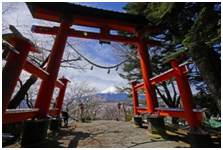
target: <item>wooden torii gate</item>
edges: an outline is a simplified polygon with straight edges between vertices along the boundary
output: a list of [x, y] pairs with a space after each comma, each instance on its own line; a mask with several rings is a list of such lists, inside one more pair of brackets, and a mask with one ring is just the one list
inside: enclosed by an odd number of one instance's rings
[[[37, 143], [45, 139], [45, 136], [39, 136], [40, 138], [35, 138], [35, 140], [28, 135], [34, 134], [38, 137], [38, 135], [43, 135], [47, 132], [48, 125], [51, 121], [50, 128], [52, 130], [58, 129], [61, 119], [59, 118], [63, 102], [65, 92], [67, 84], [70, 81], [64, 77], [57, 80], [56, 78], [53, 84], [49, 85], [53, 87], [53, 89], [56, 87], [60, 89], [56, 104], [54, 108], [45, 107], [45, 112], [41, 114], [40, 111], [45, 104], [44, 102], [40, 107], [38, 107], [27, 109], [7, 109], [9, 103], [18, 80], [22, 70], [24, 70], [33, 75], [43, 80], [44, 81], [48, 81], [50, 78], [50, 73], [38, 67], [29, 60], [28, 61], [27, 57], [30, 51], [34, 52], [39, 53], [39, 52], [32, 42], [28, 39], [22, 36], [14, 27], [10, 25], [10, 29], [13, 27], [13, 33], [5, 34], [2, 35], [2, 38], [10, 44], [4, 43], [2, 49], [4, 50], [3, 55], [3, 60], [7, 61], [2, 71], [2, 87], [3, 85], [2, 92], [3, 92], [2, 97], [2, 124], [8, 128], [13, 125], [17, 126], [22, 124], [21, 121], [29, 119], [33, 119], [25, 122], [26, 129], [23, 134], [23, 138], [22, 145], [26, 145], [32, 143], [32, 142]], [[54, 116], [54, 120], [49, 120], [48, 115]], [[3, 134], [4, 139], [10, 137], [6, 134]], [[38, 118], [38, 121], [34, 120], [34, 118]], [[12, 132], [10, 131], [4, 131], [2, 132]], [[41, 93], [45, 95], [48, 93]], [[55, 77], [57, 78], [57, 73]], [[48, 103], [52, 102], [50, 100]], [[14, 123], [16, 124], [9, 124]]]
[[[49, 79], [50, 73], [38, 67], [29, 60], [27, 58], [29, 52], [32, 51], [36, 53], [40, 53], [31, 41], [21, 35], [14, 33], [9, 34], [3, 34], [2, 36], [4, 40], [13, 46], [7, 44], [3, 45], [2, 49], [4, 50], [4, 56], [3, 60], [7, 61], [3, 69], [2, 74], [2, 80], [3, 78], [2, 84], [3, 88], [2, 89], [3, 94], [2, 95], [2, 124], [6, 124], [24, 120], [36, 117], [40, 117], [39, 111], [42, 107], [37, 107], [33, 109], [7, 109], [9, 103], [12, 96], [13, 92], [22, 70], [24, 70], [29, 73], [45, 81]], [[51, 109], [48, 107], [43, 117], [44, 117], [48, 114], [56, 115], [58, 118], [60, 115], [61, 109], [66, 88], [67, 82], [70, 81], [65, 78], [60, 78], [58, 81], [57, 78], [52, 86], [54, 88], [56, 87], [60, 89], [57, 101], [55, 108]]]
[[[152, 75], [148, 52], [147, 45], [152, 46], [161, 46], [161, 42], [148, 39], [142, 39], [141, 37], [143, 33], [148, 32], [160, 33], [162, 31], [160, 29], [156, 29], [150, 30], [143, 31], [142, 27], [148, 24], [148, 20], [144, 16], [140, 16], [122, 13], [102, 10], [66, 3], [33, 3], [28, 2], [27, 5], [31, 13], [34, 18], [42, 19], [57, 22], [61, 22], [60, 27], [53, 27], [33, 26], [32, 31], [36, 33], [55, 35], [57, 35], [55, 42], [58, 46], [54, 47], [58, 50], [54, 54], [58, 62], [62, 55], [63, 49], [59, 47], [61, 45], [66, 45], [66, 37], [75, 37], [82, 38], [95, 39], [100, 40], [100, 43], [107, 43], [111, 41], [118, 42], [128, 43], [133, 44], [137, 44], [140, 58], [140, 60], [145, 88], [146, 98], [148, 106], [148, 111], [154, 114], [154, 107], [158, 107], [158, 103], [156, 95], [154, 86], [149, 83], [149, 79]], [[78, 31], [74, 29], [70, 29], [70, 27], [73, 23], [77, 25], [100, 28], [100, 33], [87, 32], [83, 31]], [[125, 31], [136, 32], [136, 37], [128, 37], [116, 35], [111, 35], [109, 30], [121, 30]], [[42, 97], [37, 97], [37, 101], [35, 105], [39, 107], [41, 104]], [[42, 92], [48, 91], [52, 91], [52, 89], [44, 89]], [[41, 86], [45, 87], [46, 83], [42, 83]], [[44, 97], [45, 100], [50, 98], [49, 97]]]
[[[100, 41], [100, 43], [110, 43], [110, 41], [120, 42], [134, 44], [138, 45], [138, 49], [143, 78], [143, 86], [145, 90], [146, 99], [147, 105], [146, 112], [153, 114], [157, 111], [154, 109], [158, 107], [158, 103], [154, 86], [151, 82], [152, 74], [147, 46], [161, 46], [161, 42], [152, 40], [145, 38], [140, 37], [146, 32], [150, 32], [159, 33], [162, 31], [157, 28], [151, 27], [151, 29], [143, 29], [143, 25], [144, 26], [148, 24], [148, 20], [143, 16], [134, 15], [117, 12], [103, 10], [67, 3], [52, 3], [26, 2], [27, 5], [33, 17], [34, 18], [57, 22], [60, 22], [60, 27], [53, 27], [33, 26], [32, 31], [36, 33], [56, 35], [56, 38], [54, 43], [49, 61], [46, 68], [46, 71], [49, 72], [49, 78], [46, 82], [44, 79], [41, 83], [39, 92], [34, 105], [34, 108], [41, 108], [39, 112], [39, 118], [44, 117], [48, 110], [53, 92], [54, 87], [56, 80], [67, 39], [67, 37], [75, 37], [92, 39], [96, 39]], [[72, 24], [78, 25], [99, 28], [101, 33], [97, 33], [82, 31], [78, 31], [74, 29], [69, 29]], [[135, 32], [136, 37], [128, 37], [116, 35], [111, 35], [109, 30], [121, 30], [126, 31]], [[176, 62], [174, 65], [178, 65]]]

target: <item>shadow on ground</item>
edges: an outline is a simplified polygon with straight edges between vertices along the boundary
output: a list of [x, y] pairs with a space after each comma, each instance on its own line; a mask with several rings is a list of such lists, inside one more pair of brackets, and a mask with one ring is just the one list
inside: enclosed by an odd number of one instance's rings
[[131, 142], [131, 144], [135, 144], [127, 148], [137, 147], [135, 146], [137, 146], [150, 143], [158, 142], [162, 142], [163, 141], [163, 142], [167, 140], [160, 140], [151, 139], [150, 141], [138, 143], [139, 142]]
[[[179, 131], [179, 126], [177, 125], [166, 125], [165, 127], [167, 132], [167, 136], [163, 136], [163, 139], [169, 140], [171, 141], [180, 142], [180, 141], [185, 143], [190, 144], [190, 142], [187, 134], [186, 131], [185, 131], [181, 133]], [[212, 143], [213, 141], [213, 148], [221, 148], [221, 137], [218, 136], [218, 135], [211, 133], [210, 132]], [[182, 148], [184, 147], [180, 147], [178, 146], [175, 148]]]
[[[77, 131], [75, 131], [75, 128], [73, 128], [69, 129], [69, 126], [65, 127], [61, 127], [61, 129], [59, 130], [53, 131], [49, 131], [51, 132], [47, 134], [47, 138], [45, 142], [39, 146], [37, 147], [46, 148], [76, 148], [78, 144], [79, 140], [86, 139], [84, 138], [90, 137], [90, 135], [89, 133], [85, 133]], [[62, 138], [67, 136], [71, 137], [70, 138], [70, 140], [65, 140]], [[67, 128], [69, 130], [63, 130], [63, 128]], [[68, 145], [69, 146], [64, 146], [64, 145]], [[66, 142], [68, 143], [65, 143]]]
[[[36, 146], [36, 148], [75, 148], [85, 146], [90, 144], [94, 147], [97, 143], [98, 147], [102, 147], [106, 144], [102, 143], [102, 142], [107, 133], [111, 138], [115, 138], [116, 134], [118, 135], [122, 133], [122, 129], [121, 131], [114, 129], [118, 126], [116, 125], [113, 129], [112, 126], [106, 122], [100, 122], [100, 127], [95, 126], [94, 130], [92, 130], [92, 125], [88, 126], [87, 126], [83, 124], [82, 128], [76, 127], [78, 126], [74, 124], [67, 127], [62, 127], [58, 130], [52, 131], [48, 131], [46, 139], [43, 143]], [[154, 144], [159, 146], [159, 141], [161, 145], [165, 144], [166, 141], [170, 141], [170, 144], [174, 144], [172, 146], [176, 148], [188, 148], [190, 144], [187, 134], [186, 130], [181, 130], [179, 126], [170, 125], [166, 125], [165, 127], [167, 132], [167, 135], [162, 136], [162, 138], [149, 138], [142, 141], [138, 140], [133, 140], [129, 146], [129, 144], [125, 145], [125, 146], [129, 148], [136, 147], [143, 147], [144, 144], [150, 144], [154, 143]], [[221, 137], [217, 135], [212, 134], [211, 137], [215, 148], [220, 148], [221, 146]], [[144, 126], [142, 129], [137, 129], [142, 131], [139, 132], [142, 134], [142, 132], [147, 131], [147, 127]], [[15, 145], [7, 148], [17, 148], [21, 146], [13, 144]], [[114, 145], [111, 145], [115, 147], [116, 143], [112, 140], [112, 141]], [[121, 138], [128, 138], [128, 134], [127, 136]], [[120, 141], [119, 140], [116, 142], [120, 144]]]
[[89, 133], [77, 132], [76, 131], [75, 136], [70, 142], [68, 146], [68, 148], [77, 148], [78, 142], [80, 140], [84, 139], [91, 136], [90, 135]]
[[185, 143], [190, 144], [188, 137], [186, 133], [180, 133], [179, 131], [179, 127], [177, 126], [172, 126], [174, 125], [170, 126], [167, 125], [165, 126], [168, 136], [164, 136], [163, 138], [167, 140], [169, 140], [177, 142], [181, 141]]

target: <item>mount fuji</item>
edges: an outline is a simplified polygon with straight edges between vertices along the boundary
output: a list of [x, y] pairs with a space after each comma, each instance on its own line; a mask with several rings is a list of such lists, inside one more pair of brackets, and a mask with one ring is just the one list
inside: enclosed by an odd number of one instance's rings
[[[98, 95], [99, 95], [105, 98], [107, 102], [108, 101], [121, 101], [130, 100], [133, 98], [129, 98], [128, 95], [129, 94], [119, 92], [117, 88], [115, 87], [110, 87], [104, 90], [99, 93], [95, 94]], [[140, 101], [141, 100], [145, 100], [145, 96], [139, 96]]]
[[119, 93], [116, 87], [111, 87], [107, 88], [107, 89], [100, 92], [102, 94], [118, 94]]

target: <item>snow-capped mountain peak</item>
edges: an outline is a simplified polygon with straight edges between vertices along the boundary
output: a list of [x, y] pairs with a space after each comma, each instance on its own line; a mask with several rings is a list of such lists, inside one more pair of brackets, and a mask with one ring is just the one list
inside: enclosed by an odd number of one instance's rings
[[[107, 99], [105, 100], [107, 101], [119, 101], [126, 100], [130, 100], [130, 98], [129, 98], [127, 93], [119, 92], [119, 90], [115, 87], [111, 87], [107, 88], [108, 89], [102, 91], [99, 93], [96, 94], [99, 95]], [[139, 100], [145, 100], [145, 96], [143, 96], [139, 95]]]
[[111, 87], [107, 88], [107, 89], [100, 92], [100, 93], [105, 94], [115, 94], [119, 93], [117, 89], [115, 88], [117, 87]]

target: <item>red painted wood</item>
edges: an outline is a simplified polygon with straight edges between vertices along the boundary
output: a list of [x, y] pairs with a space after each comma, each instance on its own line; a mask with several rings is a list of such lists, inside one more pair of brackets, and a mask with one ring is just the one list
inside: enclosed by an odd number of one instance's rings
[[146, 101], [149, 114], [150, 113], [154, 113], [154, 108], [157, 107], [158, 107], [158, 103], [157, 99], [154, 85], [151, 85], [150, 80], [150, 79], [152, 76], [152, 72], [150, 62], [147, 45], [146, 44], [146, 40], [142, 38], [141, 37], [143, 33], [143, 32], [139, 30], [139, 31], [136, 32], [136, 37], [140, 38], [139, 39], [138, 48], [140, 58], [140, 62], [141, 66], [143, 79], [144, 83], [145, 94], [146, 96]]
[[[137, 37], [128, 37], [116, 35], [110, 35], [108, 26], [107, 28], [103, 27], [102, 29], [102, 33], [98, 33], [82, 31], [78, 31], [73, 29], [70, 29], [68, 35], [70, 37], [84, 38], [89, 39], [93, 39], [97, 40], [104, 39], [108, 39], [111, 41], [116, 42], [120, 42], [132, 44], [137, 44], [139, 40], [138, 39]], [[35, 26], [35, 29], [32, 30], [32, 32], [44, 34], [55, 35], [57, 34], [59, 28], [57, 27], [49, 27]], [[147, 39], [145, 41], [148, 46], [161, 46], [161, 42], [160, 41], [156, 41]]]
[[47, 80], [49, 75], [48, 74], [48, 73], [43, 70], [35, 65], [29, 61], [26, 61], [24, 66], [23, 69], [33, 75], [41, 79], [46, 80]]
[[[77, 25], [87, 26], [92, 27], [97, 27], [101, 28], [105, 26], [106, 25], [108, 25], [111, 29], [115, 30], [132, 31], [132, 32], [136, 29], [134, 28], [138, 26], [141, 25], [136, 22], [136, 23], [121, 22], [121, 21], [110, 20], [105, 18], [104, 19], [88, 17], [84, 16], [81, 16], [73, 14], [69, 14], [69, 16], [70, 16], [74, 19], [74, 23]], [[61, 12], [49, 10], [47, 9], [36, 7], [35, 10], [35, 14], [37, 18], [47, 20], [54, 20], [59, 22], [59, 17], [61, 13]]]
[[70, 20], [66, 19], [62, 19], [61, 24], [54, 43], [49, 60], [47, 65], [46, 70], [49, 74], [49, 76], [48, 80], [45, 81], [45, 80], [42, 81], [40, 87], [34, 106], [34, 108], [40, 108], [39, 117], [42, 118], [47, 114], [51, 101], [54, 89], [60, 66], [63, 54], [67, 40], [69, 28], [70, 28], [71, 24]]
[[187, 79], [186, 74], [183, 73], [179, 66], [179, 62], [175, 60], [172, 60], [170, 61], [173, 69], [174, 74], [177, 84], [181, 98], [181, 99], [183, 106], [185, 112], [184, 112], [189, 125], [193, 127], [197, 127], [201, 126], [201, 122], [195, 117], [194, 117], [195, 115], [192, 109], [193, 109], [193, 98], [191, 90]]
[[[2, 114], [4, 117], [4, 115], [9, 103], [14, 90], [17, 83], [23, 67], [25, 65], [26, 59], [31, 48], [30, 44], [29, 44], [25, 41], [23, 39], [17, 38], [15, 42], [15, 49], [19, 51], [21, 53], [18, 55], [12, 52], [9, 55], [9, 60], [14, 60], [12, 61], [7, 61], [2, 71], [2, 110]], [[14, 58], [11, 58], [12, 57]]]
[[62, 106], [64, 98], [66, 88], [67, 84], [69, 81], [69, 80], [65, 78], [60, 78], [62, 79], [58, 79], [64, 84], [63, 88], [60, 89], [59, 94], [57, 100], [57, 102], [55, 108], [58, 108], [59, 109], [56, 114], [58, 118], [59, 116], [60, 118], [61, 109], [62, 111]]
[[136, 89], [133, 87], [135, 87], [137, 83], [135, 82], [130, 83], [132, 84], [132, 91], [133, 103], [134, 115], [135, 115], [139, 114], [137, 113], [137, 109], [135, 109], [139, 106], [138, 99], [138, 95]]
[[38, 111], [34, 111], [36, 112], [27, 112], [13, 113], [5, 114], [5, 115], [2, 119], [2, 124], [6, 124], [15, 122], [25, 120], [32, 118], [34, 118], [36, 115], [37, 117]]

